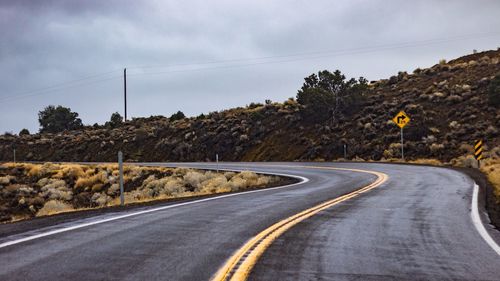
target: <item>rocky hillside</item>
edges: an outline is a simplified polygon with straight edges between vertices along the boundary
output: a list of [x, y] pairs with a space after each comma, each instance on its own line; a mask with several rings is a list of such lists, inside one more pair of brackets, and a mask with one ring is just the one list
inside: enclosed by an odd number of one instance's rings
[[343, 116], [334, 123], [329, 120], [319, 122], [310, 120], [302, 106], [293, 99], [280, 103], [252, 104], [248, 107], [231, 109], [176, 121], [163, 117], [137, 118], [117, 128], [93, 127], [56, 134], [39, 134], [20, 136], [6, 135], [0, 136], [0, 160], [12, 160], [12, 144], [16, 143], [18, 160], [85, 161], [116, 161], [117, 150], [122, 150], [128, 161], [212, 161], [216, 153], [225, 161], [330, 160], [343, 158], [343, 144], [347, 145], [348, 159], [359, 158], [377, 160], [399, 157], [399, 128], [390, 120], [398, 111], [403, 110], [411, 117], [411, 122], [405, 129], [405, 151], [408, 159], [435, 158], [445, 161], [470, 153], [471, 145], [476, 139], [483, 138], [489, 150], [499, 146], [500, 109], [488, 102], [487, 89], [495, 76], [500, 74], [500, 50], [468, 55], [449, 62], [441, 62], [429, 68], [416, 70], [411, 74], [404, 72], [386, 79], [371, 82], [362, 105], [358, 112]]

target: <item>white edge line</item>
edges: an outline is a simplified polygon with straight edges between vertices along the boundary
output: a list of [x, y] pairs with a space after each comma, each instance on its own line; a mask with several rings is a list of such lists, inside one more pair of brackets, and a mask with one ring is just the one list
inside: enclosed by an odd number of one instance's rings
[[476, 228], [478, 232], [486, 243], [499, 255], [500, 255], [500, 246], [494, 241], [485, 228], [482, 222], [479, 214], [478, 205], [478, 199], [479, 187], [474, 181], [474, 187], [473, 191], [472, 202], [471, 215], [473, 223]]
[[[242, 192], [228, 194], [202, 199], [181, 203], [160, 207], [136, 212], [95, 221], [76, 225], [64, 228], [54, 230], [6, 242], [0, 244], [0, 248], [2, 248], [21, 243], [61, 233], [86, 227], [104, 223], [121, 219], [144, 214], [155, 212], [172, 208], [184, 206], [209, 201], [235, 196], [237, 196], [270, 190], [275, 190], [294, 186], [306, 183], [310, 180], [309, 179], [301, 176], [277, 173], [259, 172], [255, 173], [262, 174], [290, 177], [300, 179], [300, 182], [287, 185]], [[245, 170], [231, 169], [220, 169], [218, 170], [231, 171], [243, 171]]]

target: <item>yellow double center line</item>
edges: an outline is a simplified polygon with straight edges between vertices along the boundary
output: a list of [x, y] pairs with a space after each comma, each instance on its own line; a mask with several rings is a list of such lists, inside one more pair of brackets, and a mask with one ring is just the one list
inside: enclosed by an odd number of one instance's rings
[[300, 168], [348, 171], [372, 174], [377, 176], [377, 180], [370, 184], [357, 190], [320, 204], [278, 222], [261, 232], [251, 239], [232, 255], [222, 267], [218, 271], [214, 276], [212, 280], [216, 281], [235, 280], [246, 280], [249, 274], [259, 258], [275, 239], [292, 227], [302, 221], [320, 212], [337, 204], [350, 199], [379, 186], [387, 180], [388, 176], [383, 173], [372, 171], [356, 169], [322, 167], [308, 166], [304, 166]]

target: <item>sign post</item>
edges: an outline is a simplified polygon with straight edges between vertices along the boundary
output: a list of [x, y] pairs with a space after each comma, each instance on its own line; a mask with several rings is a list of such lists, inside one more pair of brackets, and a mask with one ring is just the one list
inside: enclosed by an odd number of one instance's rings
[[404, 162], [404, 145], [403, 128], [409, 123], [411, 119], [410, 118], [404, 111], [400, 111], [392, 120], [397, 125], [400, 127], [401, 131], [401, 157]]
[[344, 153], [344, 160], [347, 160], [347, 148], [346, 144], [343, 145]]
[[119, 176], [120, 194], [120, 205], [123, 206], [124, 206], [124, 190], [123, 171], [123, 154], [120, 150], [118, 153], [119, 171]]
[[477, 161], [478, 165], [478, 168], [480, 168], [480, 160], [484, 157], [482, 156], [483, 146], [483, 142], [482, 140], [478, 140], [475, 142], [474, 149], [474, 156]]

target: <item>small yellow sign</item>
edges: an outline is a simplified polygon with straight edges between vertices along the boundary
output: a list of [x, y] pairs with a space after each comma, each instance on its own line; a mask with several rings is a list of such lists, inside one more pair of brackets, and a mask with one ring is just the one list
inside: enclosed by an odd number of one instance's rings
[[483, 144], [482, 140], [477, 140], [474, 146], [474, 156], [476, 160], [481, 160], [483, 158], [482, 154], [483, 148]]
[[410, 118], [404, 111], [401, 111], [391, 120], [395, 123], [401, 128], [403, 128], [409, 123], [411, 119]]

